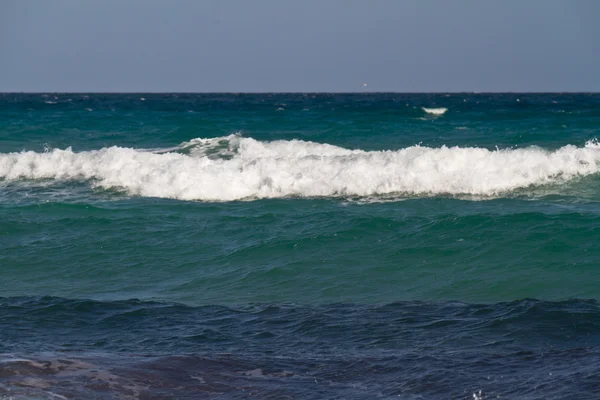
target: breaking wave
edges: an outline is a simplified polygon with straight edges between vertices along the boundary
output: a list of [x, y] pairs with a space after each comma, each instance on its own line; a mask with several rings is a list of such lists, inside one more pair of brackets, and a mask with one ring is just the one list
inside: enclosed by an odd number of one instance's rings
[[169, 149], [150, 150], [114, 147], [91, 151], [75, 152], [71, 149], [56, 149], [41, 153], [31, 151], [0, 154], [0, 179], [7, 181], [24, 180], [90, 181], [94, 187], [122, 189], [133, 195], [180, 199], [184, 200], [227, 201], [245, 199], [295, 197], [323, 197], [399, 195], [420, 196], [468, 195], [494, 197], [527, 187], [566, 182], [574, 178], [598, 173], [600, 169], [600, 144], [588, 141], [583, 148], [570, 145], [551, 151], [537, 147], [492, 150], [469, 147], [448, 147], [434, 148], [414, 146], [398, 150], [378, 151], [351, 150], [331, 145], [297, 140], [264, 142], [235, 135], [225, 137], [193, 140]]

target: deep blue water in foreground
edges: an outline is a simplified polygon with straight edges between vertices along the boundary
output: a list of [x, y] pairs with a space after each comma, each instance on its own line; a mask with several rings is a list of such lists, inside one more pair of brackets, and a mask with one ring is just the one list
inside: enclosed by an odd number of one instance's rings
[[194, 399], [198, 398], [347, 399], [600, 399], [600, 143], [600, 94], [345, 94], [0, 94], [0, 399]]

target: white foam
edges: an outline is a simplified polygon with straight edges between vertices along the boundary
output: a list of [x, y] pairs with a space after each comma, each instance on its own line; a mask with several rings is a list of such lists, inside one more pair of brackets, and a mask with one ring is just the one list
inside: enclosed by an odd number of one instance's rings
[[489, 150], [481, 148], [442, 147], [436, 148], [414, 146], [394, 151], [373, 151], [351, 150], [331, 145], [296, 140], [265, 142], [233, 135], [211, 139], [196, 139], [173, 148], [154, 151], [115, 147], [92, 151], [74, 152], [71, 148], [38, 153], [32, 151], [0, 154], [0, 178], [8, 181], [25, 179], [76, 180], [90, 181], [92, 185], [104, 188], [120, 188], [133, 195], [191, 200], [220, 201], [261, 198], [302, 197], [360, 197], [398, 195], [423, 196], [441, 195], [487, 197], [503, 196], [508, 192], [527, 187], [567, 181], [574, 178], [600, 172], [600, 145], [591, 141], [583, 147], [569, 145], [553, 151], [532, 147], [517, 149]]
[[422, 108], [426, 113], [434, 115], [442, 115], [449, 110], [446, 108], [428, 108], [422, 107]]

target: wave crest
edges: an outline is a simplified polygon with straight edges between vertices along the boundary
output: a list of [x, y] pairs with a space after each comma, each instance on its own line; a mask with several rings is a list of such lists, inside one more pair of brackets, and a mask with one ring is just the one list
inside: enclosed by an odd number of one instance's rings
[[8, 181], [28, 179], [77, 180], [91, 181], [94, 186], [123, 189], [134, 195], [190, 200], [221, 201], [262, 198], [301, 197], [373, 196], [398, 194], [415, 196], [466, 195], [493, 197], [526, 187], [565, 182], [576, 177], [599, 173], [600, 166], [600, 144], [590, 141], [583, 147], [568, 145], [554, 151], [533, 147], [518, 149], [490, 150], [479, 148], [446, 147], [436, 148], [414, 146], [394, 151], [373, 151], [351, 150], [331, 145], [297, 140], [265, 142], [232, 135], [210, 139], [195, 139], [174, 148], [150, 151], [130, 148], [113, 147], [92, 151], [74, 152], [69, 148], [63, 150], [57, 149], [43, 153], [28, 152], [0, 154], [0, 178]]

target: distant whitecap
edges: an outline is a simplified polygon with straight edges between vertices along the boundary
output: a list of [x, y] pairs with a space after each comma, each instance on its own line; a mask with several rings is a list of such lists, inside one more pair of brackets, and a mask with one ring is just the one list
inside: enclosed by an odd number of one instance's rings
[[434, 115], [443, 115], [449, 109], [445, 108], [428, 108], [422, 107], [422, 108], [426, 113]]

